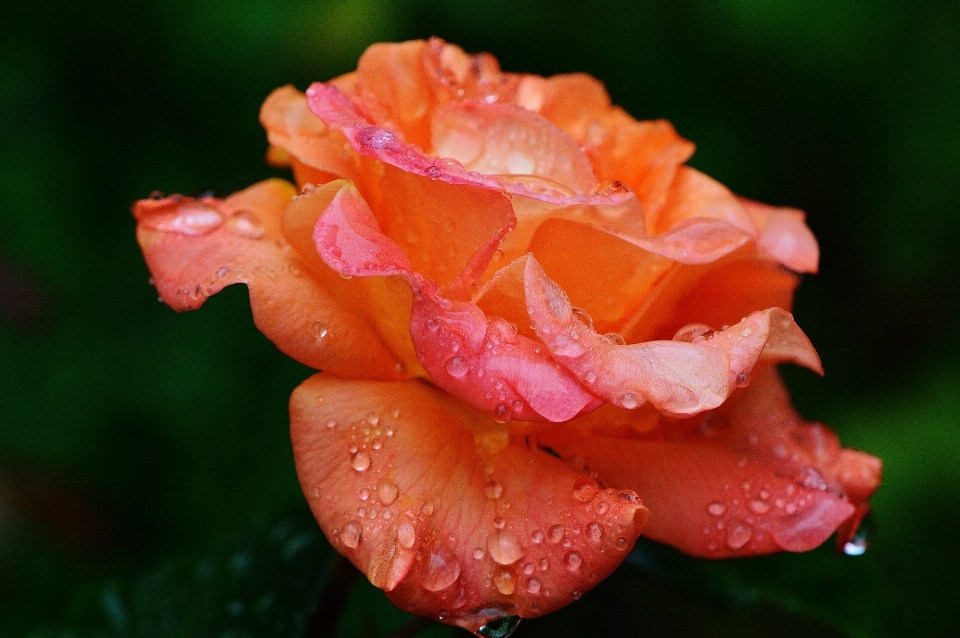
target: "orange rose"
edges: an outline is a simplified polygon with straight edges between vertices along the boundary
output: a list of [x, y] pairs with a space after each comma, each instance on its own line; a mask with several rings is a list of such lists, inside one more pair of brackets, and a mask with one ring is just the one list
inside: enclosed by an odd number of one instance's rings
[[490, 55], [471, 56], [438, 40], [373, 45], [360, 60], [357, 71], [300, 93], [288, 86], [272, 93], [261, 110], [273, 162], [291, 166], [300, 189], [273, 179], [224, 199], [171, 197], [137, 202], [138, 239], [163, 300], [177, 310], [194, 309], [227, 284], [247, 283], [256, 325], [288, 355], [319, 370], [291, 398], [292, 433], [298, 474], [308, 501], [330, 542], [402, 608], [473, 630], [548, 613], [573, 601], [613, 571], [643, 532], [693, 555], [716, 558], [813, 549], [841, 527], [841, 540], [849, 539], [880, 480], [879, 460], [841, 447], [830, 429], [798, 418], [772, 365], [788, 361], [820, 371], [819, 357], [788, 311], [799, 273], [815, 271], [819, 252], [801, 212], [740, 200], [715, 181], [684, 164], [694, 150], [666, 121], [638, 122], [611, 104], [601, 84], [585, 74], [543, 77], [503, 73]]

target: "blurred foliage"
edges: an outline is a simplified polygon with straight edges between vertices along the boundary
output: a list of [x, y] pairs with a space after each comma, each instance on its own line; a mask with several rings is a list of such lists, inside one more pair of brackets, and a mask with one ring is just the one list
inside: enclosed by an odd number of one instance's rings
[[[594, 0], [396, 0], [160, 0], [150, 3], [33, 1], [0, 7], [0, 465], [0, 635], [69, 635], [116, 613], [134, 614], [152, 586], [174, 595], [234, 595], [233, 583], [206, 589], [168, 559], [276, 547], [258, 536], [256, 520], [301, 504], [286, 428], [288, 393], [310, 372], [282, 355], [254, 329], [241, 287], [223, 292], [199, 311], [178, 317], [156, 301], [134, 239], [129, 204], [155, 190], [189, 193], [210, 188], [229, 193], [277, 172], [264, 164], [265, 138], [257, 123], [258, 106], [271, 89], [290, 82], [299, 87], [349, 71], [370, 42], [438, 35], [471, 51], [491, 50], [506, 69], [547, 74], [585, 70], [604, 81], [615, 101], [639, 118], [669, 118], [699, 149], [691, 163], [751, 199], [804, 208], [823, 250], [821, 273], [802, 285], [795, 314], [825, 359], [827, 378], [788, 372], [800, 410], [837, 428], [845, 442], [885, 459], [885, 483], [875, 500], [879, 539], [864, 558], [834, 557], [827, 547], [811, 554], [722, 563], [695, 562], [660, 548], [645, 550], [580, 602], [554, 615], [521, 625], [521, 635], [633, 635], [641, 625], [646, 635], [901, 635], [951, 635], [960, 623], [960, 556], [955, 531], [960, 525], [960, 372], [956, 252], [960, 197], [960, 5], [954, 0]], [[344, 600], [335, 636], [452, 635], [452, 630], [421, 622], [397, 610], [360, 578]], [[309, 553], [319, 584], [326, 575], [320, 541]], [[290, 612], [308, 616], [316, 601], [292, 594]]]

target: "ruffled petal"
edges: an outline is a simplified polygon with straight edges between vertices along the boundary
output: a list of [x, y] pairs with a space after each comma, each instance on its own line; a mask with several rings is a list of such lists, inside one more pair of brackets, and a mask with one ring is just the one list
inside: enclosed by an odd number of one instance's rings
[[405, 171], [454, 184], [466, 184], [566, 206], [579, 204], [598, 205], [618, 205], [632, 198], [633, 194], [621, 185], [606, 185], [596, 193], [575, 193], [544, 180], [531, 182], [481, 174], [467, 170], [454, 159], [428, 156], [419, 147], [403, 140], [396, 130], [372, 124], [353, 102], [335, 86], [330, 84], [314, 83], [307, 91], [308, 104], [327, 126], [342, 132], [356, 151], [364, 156], [373, 157]]
[[656, 341], [624, 345], [599, 334], [575, 313], [565, 292], [546, 275], [534, 259], [529, 259], [525, 267], [524, 282], [527, 307], [532, 324], [538, 336], [555, 358], [595, 395], [622, 407], [633, 409], [647, 401], [663, 412], [679, 415], [690, 415], [718, 407], [736, 388], [748, 385], [751, 372], [761, 357], [773, 363], [791, 361], [820, 371], [820, 361], [809, 341], [786, 311], [774, 308], [752, 314], [734, 326], [719, 332], [693, 326], [695, 330], [680, 335], [674, 341]]
[[773, 207], [757, 202], [741, 198], [739, 200], [745, 211], [750, 215], [760, 232], [758, 245], [768, 256], [795, 272], [814, 273], [818, 270], [819, 248], [815, 237], [805, 222], [805, 214], [798, 209]]
[[[720, 558], [765, 554], [782, 550], [805, 551], [822, 544], [836, 529], [847, 524], [863, 509], [880, 482], [880, 460], [868, 455], [840, 449], [835, 435], [822, 425], [805, 423], [792, 410], [785, 390], [775, 371], [769, 370], [748, 389], [735, 394], [724, 407], [695, 419], [676, 422], [663, 418], [659, 429], [646, 436], [625, 437], [599, 434], [579, 438], [559, 429], [540, 434], [539, 441], [565, 458], [579, 457], [603, 481], [634, 488], [652, 512], [644, 534], [697, 557]], [[847, 489], [853, 476], [854, 489]]]
[[291, 185], [280, 180], [267, 180], [222, 200], [210, 197], [197, 199], [175, 196], [157, 200], [141, 200], [134, 205], [138, 239], [161, 299], [177, 311], [193, 310], [227, 285], [244, 282], [248, 287], [255, 324], [283, 352], [306, 365], [350, 377], [397, 378], [396, 359], [366, 322], [341, 303], [309, 273], [309, 268], [284, 239], [281, 230], [281, 215], [295, 192]]
[[505, 616], [536, 617], [568, 604], [608, 575], [630, 551], [646, 519], [647, 511], [631, 491], [605, 489], [550, 454], [489, 429], [489, 419], [423, 383], [348, 381], [322, 374], [310, 378], [295, 391], [291, 400], [291, 429], [298, 476], [311, 507], [331, 543], [402, 608], [475, 631], [482, 625]]
[[598, 404], [596, 397], [588, 392], [535, 341], [517, 333], [516, 327], [497, 317], [488, 318], [472, 303], [453, 301], [442, 296], [436, 283], [411, 270], [410, 262], [398, 245], [380, 232], [373, 214], [357, 190], [348, 183], [339, 191], [315, 226], [314, 239], [320, 256], [330, 267], [344, 275], [361, 277], [400, 275], [408, 281], [413, 292], [410, 333], [419, 361], [439, 386], [502, 421], [510, 419], [564, 421]]
[[682, 166], [677, 171], [666, 202], [655, 218], [649, 216], [648, 221], [654, 235], [665, 232], [683, 221], [696, 218], [709, 218], [720, 220], [740, 229], [753, 237], [758, 237], [759, 233], [753, 220], [746, 212], [738, 199], [724, 186], [715, 180], [688, 166]]

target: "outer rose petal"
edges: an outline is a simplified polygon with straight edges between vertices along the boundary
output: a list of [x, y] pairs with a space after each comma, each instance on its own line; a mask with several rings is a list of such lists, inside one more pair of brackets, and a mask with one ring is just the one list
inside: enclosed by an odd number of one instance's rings
[[872, 456], [840, 449], [835, 436], [825, 426], [803, 423], [789, 405], [788, 397], [776, 373], [772, 369], [748, 389], [737, 394], [721, 408], [696, 419], [673, 423], [663, 419], [659, 430], [647, 436], [628, 438], [598, 434], [582, 438], [558, 429], [540, 434], [539, 441], [566, 458], [577, 456], [603, 480], [634, 488], [652, 513], [644, 534], [693, 555], [714, 558], [757, 555], [779, 551], [806, 551], [817, 546], [863, 509], [880, 482], [880, 462]]
[[626, 556], [645, 522], [648, 512], [631, 491], [602, 490], [595, 482], [547, 453], [502, 434], [473, 435], [490, 424], [488, 416], [469, 409], [440, 392], [416, 381], [387, 383], [342, 380], [323, 374], [310, 378], [295, 391], [291, 400], [292, 435], [298, 476], [313, 511], [332, 544], [403, 608], [475, 631], [483, 624], [504, 616], [536, 617], [564, 606], [608, 575]]
[[285, 242], [280, 229], [280, 216], [295, 192], [292, 186], [280, 180], [267, 180], [222, 200], [209, 197], [198, 199], [175, 196], [160, 200], [141, 200], [134, 205], [138, 239], [161, 298], [176, 310], [193, 310], [225, 286], [236, 283], [247, 283], [255, 325], [284, 352], [308, 366], [347, 376], [383, 378], [396, 378], [395, 359], [365, 321], [343, 306], [307, 272], [305, 265]]
[[805, 214], [800, 210], [789, 208], [777, 208], [743, 198], [738, 199], [744, 209], [752, 218], [760, 230], [759, 245], [768, 255], [793, 271], [814, 273], [818, 270], [819, 248], [816, 239], [805, 223]]

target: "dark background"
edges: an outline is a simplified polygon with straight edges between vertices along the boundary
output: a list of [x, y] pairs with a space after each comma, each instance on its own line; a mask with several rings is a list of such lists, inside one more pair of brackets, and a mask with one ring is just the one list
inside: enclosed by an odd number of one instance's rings
[[[957, 298], [960, 197], [960, 4], [953, 0], [462, 0], [458, 2], [350, 0], [157, 0], [153, 2], [16, 0], [0, 8], [0, 636], [97, 628], [111, 587], [121, 592], [170, 556], [198, 556], [277, 512], [301, 510], [287, 433], [286, 398], [309, 371], [281, 355], [252, 325], [243, 287], [227, 290], [197, 312], [179, 316], [157, 302], [134, 239], [130, 203], [152, 192], [234, 191], [278, 172], [264, 164], [265, 137], [257, 122], [258, 107], [271, 89], [290, 82], [300, 88], [351, 70], [370, 43], [438, 35], [471, 51], [491, 51], [506, 70], [550, 74], [585, 70], [605, 82], [614, 100], [640, 119], [667, 118], [699, 148], [691, 163], [746, 197], [804, 209], [822, 248], [821, 273], [804, 279], [794, 313], [824, 359], [827, 377], [787, 370], [797, 405], [806, 416], [832, 424], [846, 443], [884, 458], [885, 481], [875, 500], [878, 534], [864, 558], [834, 557], [829, 547], [809, 555], [700, 565], [668, 553], [657, 560], [677, 569], [653, 570], [642, 551], [595, 593], [551, 619], [524, 623], [519, 635], [537, 635], [600, 623], [612, 635], [764, 635], [788, 625], [827, 635], [950, 635], [960, 624], [960, 332]], [[343, 636], [383, 634], [412, 621], [361, 582], [331, 622]]]

